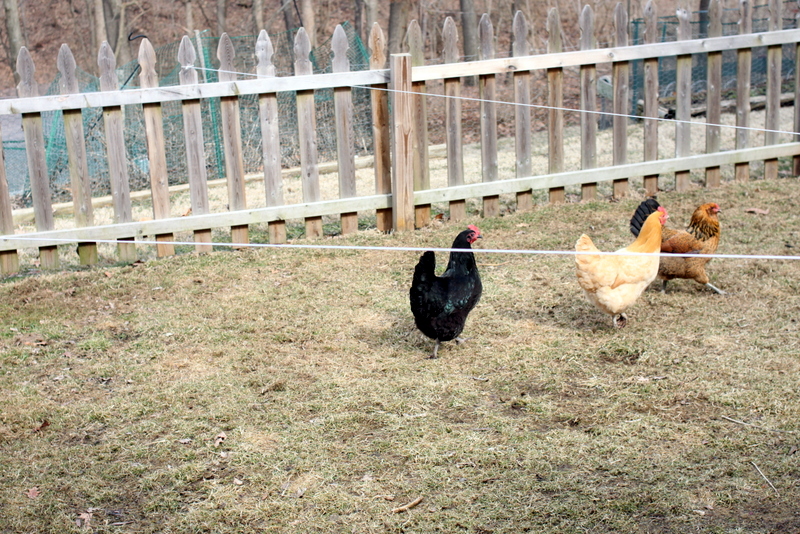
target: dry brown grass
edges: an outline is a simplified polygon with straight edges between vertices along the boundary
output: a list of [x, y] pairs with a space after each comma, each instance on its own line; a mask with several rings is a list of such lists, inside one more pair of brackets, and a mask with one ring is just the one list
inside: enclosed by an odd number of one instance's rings
[[[618, 332], [580, 294], [570, 256], [478, 255], [486, 293], [467, 323], [465, 345], [445, 344], [437, 360], [425, 359], [432, 343], [415, 331], [406, 298], [417, 252], [262, 250], [176, 256], [133, 266], [110, 266], [10, 278], [0, 285], [0, 385], [3, 409], [0, 418], [0, 532], [722, 532], [763, 533], [800, 531], [800, 432], [797, 396], [800, 265], [793, 261], [715, 260], [709, 266], [712, 282], [730, 293], [723, 298], [689, 281], [674, 281], [666, 295], [650, 289], [629, 312], [630, 326]], [[800, 190], [793, 179], [725, 185], [721, 190], [660, 195], [675, 224], [685, 223], [696, 204], [713, 199], [723, 205], [724, 238], [719, 253], [788, 254], [800, 248]], [[484, 248], [569, 249], [585, 231], [606, 251], [630, 241], [626, 222], [638, 200], [549, 206], [480, 221]], [[461, 225], [438, 224], [412, 233], [386, 236], [370, 231], [324, 243], [393, 246], [448, 246]], [[423, 502], [406, 512], [391, 511], [420, 497]], [[750, 206], [769, 210], [768, 216], [744, 213]], [[773, 491], [752, 464], [756, 464], [778, 491]]]

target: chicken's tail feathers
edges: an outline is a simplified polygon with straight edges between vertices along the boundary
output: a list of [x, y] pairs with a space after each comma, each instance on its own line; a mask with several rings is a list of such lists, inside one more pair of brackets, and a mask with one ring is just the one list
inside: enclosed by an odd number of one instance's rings
[[414, 275], [414, 284], [422, 284], [431, 282], [435, 276], [435, 269], [436, 261], [434, 251], [426, 251], [421, 257], [415, 268]]
[[639, 205], [630, 221], [630, 232], [636, 237], [638, 237], [642, 227], [649, 215], [658, 210], [660, 206], [658, 202], [653, 198], [648, 198]]

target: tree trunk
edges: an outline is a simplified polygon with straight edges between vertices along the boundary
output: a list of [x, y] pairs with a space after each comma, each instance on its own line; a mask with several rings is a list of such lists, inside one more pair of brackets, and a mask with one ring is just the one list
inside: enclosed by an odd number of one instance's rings
[[293, 0], [281, 0], [281, 4], [287, 33], [295, 30], [301, 26], [298, 16], [298, 12], [296, 8], [296, 5]]
[[103, 0], [93, 0], [92, 5], [92, 24], [91, 29], [93, 38], [92, 41], [92, 46], [93, 50], [98, 50], [103, 42], [108, 42], [109, 40], [106, 28]]
[[309, 38], [312, 50], [317, 47], [317, 42], [314, 5], [313, 4], [313, 0], [299, 0], [301, 16], [301, 22], [307, 33]]
[[[462, 28], [464, 56], [464, 61], [474, 61], [478, 59], [478, 24], [473, 0], [460, 0], [460, 5], [462, 13]], [[476, 77], [471, 76], [464, 79], [465, 85], [475, 85], [477, 81]]]
[[354, 21], [356, 33], [362, 42], [366, 42], [364, 31], [363, 17], [364, 13], [364, 0], [354, 0]]
[[4, 0], [5, 21], [9, 44], [8, 57], [9, 65], [14, 76], [15, 85], [19, 83], [20, 79], [16, 69], [17, 58], [20, 50], [24, 45], [23, 39], [19, 12], [17, 0]]
[[377, 0], [363, 0], [364, 4], [365, 18], [365, 33], [369, 33], [378, 19], [378, 4]]
[[409, 3], [404, 0], [396, 0], [391, 2], [390, 7], [388, 47], [389, 54], [396, 54], [402, 52], [402, 45], [405, 35], [406, 29], [408, 25]]
[[263, 0], [253, 0], [253, 20], [255, 25], [255, 29], [254, 34], [258, 35], [262, 29], [265, 29], [264, 8], [264, 4]]
[[218, 36], [220, 36], [227, 31], [226, 26], [226, 22], [227, 4], [226, 0], [217, 0], [216, 4], [216, 8], [217, 28]]

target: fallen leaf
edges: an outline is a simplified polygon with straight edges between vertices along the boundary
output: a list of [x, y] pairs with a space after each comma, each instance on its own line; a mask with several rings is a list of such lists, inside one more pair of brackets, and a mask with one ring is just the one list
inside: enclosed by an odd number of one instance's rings
[[113, 275], [114, 274], [109, 271], [105, 271], [104, 274], [106, 277], [111, 278]]
[[40, 491], [37, 487], [33, 487], [26, 491], [25, 494], [29, 499], [35, 499], [40, 495]]
[[45, 420], [33, 431], [34, 433], [39, 432], [51, 425], [50, 424], [49, 421]]
[[189, 209], [184, 212], [182, 216], [188, 216], [192, 214], [192, 208], [190, 207]]
[[226, 432], [220, 432], [216, 437], [215, 439], [214, 446], [217, 447], [224, 442], [227, 437], [225, 433]]
[[91, 518], [92, 520], [93, 514], [90, 512], [83, 512], [78, 515], [78, 520], [77, 518], [76, 522], [77, 527], [90, 528]]
[[744, 209], [745, 213], [752, 213], [762, 215], [768, 215], [770, 210], [766, 209], [766, 210], [758, 208], [746, 208], [748, 209]]
[[234, 478], [233, 481], [235, 485], [243, 485], [244, 483], [243, 481], [237, 478]]
[[192, 439], [188, 438], [185, 438], [178, 440], [179, 443], [184, 444], [188, 444], [192, 442]]

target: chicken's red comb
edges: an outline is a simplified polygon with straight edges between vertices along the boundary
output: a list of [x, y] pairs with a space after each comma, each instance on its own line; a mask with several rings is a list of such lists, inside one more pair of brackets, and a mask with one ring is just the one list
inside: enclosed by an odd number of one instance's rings
[[481, 233], [477, 226], [473, 225], [468, 225], [468, 229], [473, 231], [479, 234]]

